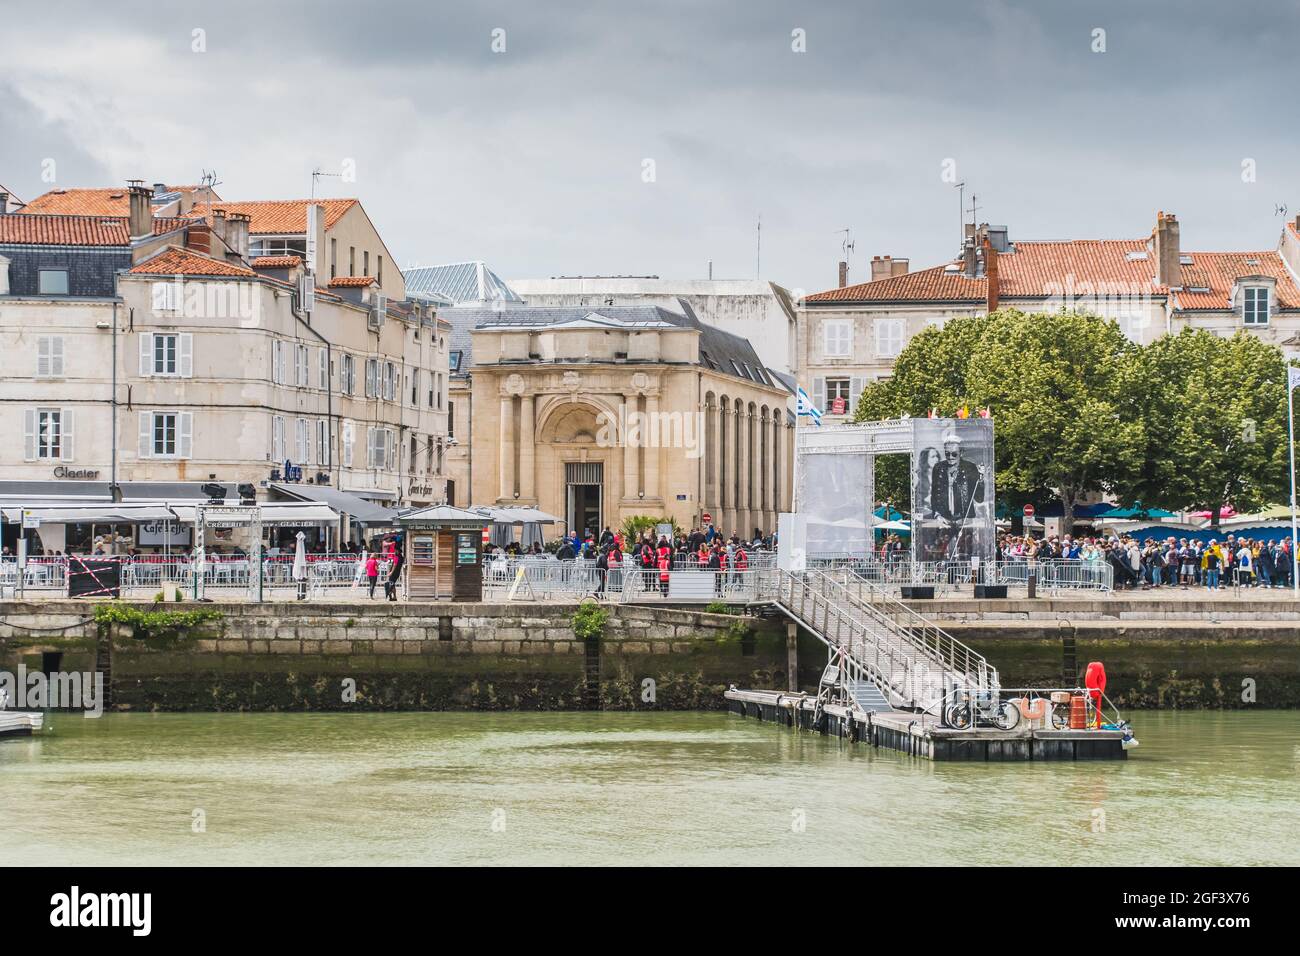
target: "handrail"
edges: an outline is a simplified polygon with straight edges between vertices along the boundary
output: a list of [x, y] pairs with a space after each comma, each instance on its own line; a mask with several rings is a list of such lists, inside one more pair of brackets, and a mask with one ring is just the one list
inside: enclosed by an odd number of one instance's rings
[[[981, 689], [992, 689], [997, 687], [997, 673], [983, 656], [951, 635], [909, 606], [873, 582], [854, 575], [850, 581], [848, 572], [843, 572], [846, 580], [841, 582], [825, 571], [807, 572], [824, 577], [843, 589], [845, 596], [864, 610], [875, 615], [886, 627], [894, 631], [928, 657], [937, 657], [945, 666], [961, 675]], [[877, 600], [863, 600], [860, 593], [864, 589]], [[885, 613], [874, 605], [878, 603], [888, 608], [890, 613]], [[898, 622], [895, 615], [901, 615], [909, 624], [905, 625]], [[932, 634], [933, 642], [927, 640]]]

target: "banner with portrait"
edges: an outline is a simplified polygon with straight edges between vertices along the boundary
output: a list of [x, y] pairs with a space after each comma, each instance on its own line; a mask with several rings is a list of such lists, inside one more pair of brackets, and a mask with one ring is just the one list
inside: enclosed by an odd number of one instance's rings
[[975, 557], [984, 563], [994, 559], [996, 549], [993, 438], [993, 420], [982, 418], [963, 419], [918, 419], [913, 421], [912, 493], [912, 529], [913, 559], [918, 562], [957, 561], [968, 563]]

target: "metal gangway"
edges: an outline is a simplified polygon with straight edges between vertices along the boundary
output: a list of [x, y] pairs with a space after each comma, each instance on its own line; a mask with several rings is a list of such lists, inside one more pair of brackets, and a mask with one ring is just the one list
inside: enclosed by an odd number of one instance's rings
[[996, 698], [999, 692], [999, 675], [986, 659], [871, 581], [857, 577], [850, 570], [830, 571], [815, 570], [794, 572], [781, 570], [765, 572], [770, 598], [783, 614], [809, 631], [828, 647], [828, 661], [819, 690], [819, 703], [841, 703], [863, 713], [899, 710], [941, 716], [942, 707], [957, 694], [968, 694], [973, 698]]

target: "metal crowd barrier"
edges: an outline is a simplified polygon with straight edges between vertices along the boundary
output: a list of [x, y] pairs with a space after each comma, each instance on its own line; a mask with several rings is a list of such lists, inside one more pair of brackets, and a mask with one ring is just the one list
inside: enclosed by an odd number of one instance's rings
[[940, 561], [914, 562], [906, 557], [895, 559], [841, 555], [815, 554], [807, 557], [807, 567], [811, 570], [848, 570], [861, 580], [882, 586], [921, 585], [945, 589], [968, 588], [977, 583], [1026, 588], [1031, 574], [1036, 575], [1036, 588], [1043, 590], [1113, 590], [1113, 569], [1107, 562], [1088, 562], [1077, 559], [1012, 559], [987, 562], [976, 568], [968, 561]]

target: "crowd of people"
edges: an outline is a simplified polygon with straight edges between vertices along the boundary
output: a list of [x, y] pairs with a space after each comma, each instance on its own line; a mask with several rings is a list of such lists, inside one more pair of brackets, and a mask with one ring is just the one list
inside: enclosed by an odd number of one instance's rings
[[1165, 587], [1218, 589], [1224, 587], [1292, 588], [1295, 564], [1289, 539], [1264, 541], [1227, 534], [1223, 539], [1178, 538], [1172, 535], [1160, 539], [1125, 535], [1078, 537], [1053, 535], [1043, 538], [1005, 535], [998, 539], [998, 559], [1003, 561], [1064, 559], [1081, 561], [1086, 565], [1111, 565], [1114, 589], [1152, 589]]
[[667, 595], [671, 571], [684, 569], [716, 571], [715, 588], [720, 594], [727, 579], [738, 579], [750, 566], [750, 555], [756, 551], [773, 551], [776, 546], [776, 534], [765, 535], [757, 528], [748, 543], [735, 530], [728, 538], [713, 525], [665, 536], [647, 529], [632, 538], [607, 526], [599, 535], [572, 533], [558, 540], [552, 549], [546, 549], [538, 542], [525, 549], [513, 543], [502, 548], [488, 547], [488, 559], [544, 555], [551, 550], [560, 562], [593, 561], [598, 572], [599, 590], [603, 591], [614, 573], [620, 576], [614, 580], [622, 581], [621, 572], [638, 572], [642, 590], [658, 590]]

